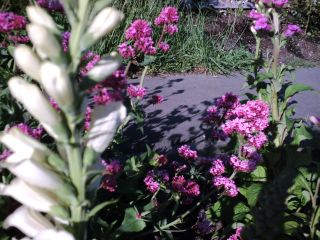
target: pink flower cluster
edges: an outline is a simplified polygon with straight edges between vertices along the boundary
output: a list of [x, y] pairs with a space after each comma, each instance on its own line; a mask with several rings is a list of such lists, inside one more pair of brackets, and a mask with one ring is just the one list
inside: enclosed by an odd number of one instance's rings
[[71, 33], [67, 31], [63, 33], [62, 36], [62, 43], [64, 52], [67, 52], [68, 50], [70, 37], [71, 35]]
[[285, 6], [288, 2], [288, 0], [262, 0], [263, 3], [268, 5], [271, 6], [273, 4], [275, 7], [280, 8], [284, 7], [284, 4]]
[[235, 133], [239, 134], [245, 137], [245, 139], [258, 149], [262, 147], [266, 142], [267, 138], [263, 132], [269, 125], [268, 121], [269, 115], [269, 108], [267, 104], [260, 100], [253, 100], [248, 102], [245, 104], [241, 104], [232, 110], [227, 113], [227, 119], [228, 119], [222, 127], [223, 131], [228, 135]]
[[85, 116], [84, 129], [87, 131], [89, 131], [90, 127], [91, 120], [92, 108], [89, 106], [87, 106], [86, 109]]
[[152, 37], [153, 33], [152, 27], [150, 25], [147, 21], [142, 19], [138, 19], [131, 23], [128, 29], [126, 30], [125, 35], [126, 42], [121, 43], [118, 47], [118, 50], [121, 56], [125, 59], [132, 59], [140, 54], [149, 55], [155, 55], [157, 52], [157, 48], [164, 53], [167, 53], [170, 49], [170, 45], [166, 42], [163, 41], [164, 33], [166, 33], [171, 36], [175, 34], [178, 30], [177, 24], [179, 17], [177, 9], [173, 7], [165, 7], [161, 12], [154, 22], [156, 26], [163, 26], [163, 32], [156, 47], [155, 43]]
[[235, 184], [235, 183], [233, 180], [226, 177], [220, 176], [215, 176], [213, 180], [213, 185], [219, 188], [224, 188], [224, 193], [228, 196], [233, 197], [237, 196], [239, 191]]
[[186, 145], [182, 145], [179, 149], [178, 147], [178, 152], [180, 156], [188, 160], [194, 160], [198, 158], [198, 156], [197, 151], [191, 150], [190, 146]]
[[12, 127], [16, 127], [18, 128], [24, 133], [27, 135], [28, 135], [36, 139], [40, 139], [42, 136], [44, 132], [44, 129], [42, 127], [32, 128], [26, 124], [25, 123], [22, 123], [18, 124]]
[[112, 160], [109, 162], [102, 160], [102, 164], [105, 166], [105, 170], [103, 174], [103, 178], [102, 182], [100, 186], [101, 188], [105, 189], [110, 192], [114, 192], [115, 191], [117, 187], [116, 177], [121, 171], [122, 173], [123, 167], [119, 160]]
[[164, 101], [164, 97], [160, 95], [156, 95], [158, 94], [154, 95], [153, 95], [149, 101], [150, 104], [154, 104], [154, 105], [162, 103]]
[[18, 15], [11, 12], [0, 12], [0, 33], [8, 33], [15, 30], [20, 30], [25, 28], [27, 21], [26, 23], [26, 18], [23, 16]]
[[87, 64], [83, 67], [80, 70], [80, 75], [83, 77], [85, 77], [92, 68], [99, 62], [101, 58], [100, 55], [96, 54], [93, 52], [89, 51], [83, 56], [82, 61], [83, 62], [87, 62]]
[[223, 174], [224, 172], [225, 174], [225, 167], [222, 161], [223, 160], [217, 159], [215, 160], [214, 160], [211, 167], [209, 171], [213, 176], [219, 176]]
[[200, 186], [194, 181], [185, 179], [184, 176], [175, 176], [172, 180], [172, 186], [174, 190], [181, 193], [187, 197], [196, 197], [200, 195]]
[[30, 38], [28, 36], [18, 35], [9, 35], [8, 38], [8, 40], [12, 42], [14, 45], [28, 43], [30, 42]]
[[169, 182], [170, 179], [169, 174], [166, 170], [150, 170], [147, 175], [144, 179], [144, 182], [147, 188], [150, 192], [154, 193], [159, 190], [160, 186], [160, 182], [165, 183]]
[[45, 8], [50, 11], [57, 11], [61, 12], [63, 11], [63, 7], [60, 3], [59, 0], [37, 0], [38, 5], [42, 7], [43, 8]]
[[127, 92], [130, 98], [140, 98], [140, 99], [144, 97], [146, 94], [146, 89], [144, 87], [138, 86], [137, 86], [130, 84], [127, 88]]
[[289, 37], [291, 37], [301, 32], [302, 31], [300, 27], [298, 25], [292, 24], [288, 24], [286, 30], [284, 32], [284, 36], [288, 38]]
[[262, 30], [269, 31], [273, 28], [272, 27], [269, 23], [267, 16], [262, 13], [258, 12], [258, 11], [253, 9], [249, 14], [249, 18], [253, 20], [254, 22], [254, 26], [253, 26], [255, 30]]
[[227, 240], [242, 240], [241, 235], [241, 233], [243, 229], [243, 227], [239, 227], [236, 229], [236, 233], [230, 236]]
[[12, 153], [10, 150], [6, 149], [0, 154], [0, 161], [2, 161], [9, 157]]
[[97, 91], [96, 91], [94, 96], [93, 97], [94, 103], [97, 105], [105, 105], [112, 102], [116, 101], [120, 101], [123, 99], [121, 93], [117, 91], [112, 91], [107, 89], [109, 88], [102, 88]]

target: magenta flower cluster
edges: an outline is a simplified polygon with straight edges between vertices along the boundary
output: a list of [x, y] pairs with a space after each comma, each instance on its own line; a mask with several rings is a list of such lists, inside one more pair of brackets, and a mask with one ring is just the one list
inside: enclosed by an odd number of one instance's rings
[[284, 32], [284, 36], [288, 38], [300, 33], [302, 31], [300, 27], [298, 25], [292, 24], [288, 24], [285, 31]]
[[129, 97], [132, 98], [139, 98], [139, 99], [143, 98], [146, 94], [147, 92], [145, 88], [141, 86], [137, 86], [130, 84], [127, 88], [127, 92]]
[[266, 135], [262, 132], [268, 127], [269, 110], [269, 106], [261, 100], [253, 100], [248, 102], [245, 104], [240, 104], [235, 108], [230, 111], [226, 114], [227, 121], [222, 126], [223, 131], [228, 135], [236, 133], [244, 137], [247, 141], [258, 149], [262, 147], [266, 143], [267, 139]]
[[288, 0], [262, 0], [263, 3], [267, 5], [272, 6], [272, 5], [278, 8], [281, 8], [285, 6], [288, 2]]
[[236, 230], [235, 234], [231, 235], [227, 240], [242, 240], [241, 235], [241, 233], [244, 228], [242, 227], [238, 227]]
[[270, 31], [272, 28], [267, 17], [267, 16], [262, 13], [258, 12], [258, 11], [253, 9], [249, 14], [249, 18], [253, 20], [254, 24], [253, 26], [256, 31], [261, 30]]
[[161, 170], [153, 170], [149, 171], [147, 175], [144, 179], [144, 182], [147, 188], [150, 192], [154, 193], [160, 189], [161, 182], [162, 183], [168, 183], [170, 179], [168, 171], [167, 171], [163, 169]]
[[119, 160], [111, 160], [108, 162], [104, 160], [102, 160], [102, 164], [105, 166], [105, 170], [103, 174], [103, 179], [100, 186], [101, 188], [105, 189], [110, 192], [114, 192], [116, 190], [117, 186], [116, 178], [118, 174], [122, 172], [123, 168], [123, 167]]
[[63, 11], [63, 7], [60, 3], [59, 0], [36, 0], [37, 4], [43, 8], [45, 8], [50, 11], [56, 11], [61, 12]]
[[23, 16], [21, 16], [11, 12], [0, 12], [0, 32], [4, 33], [8, 33], [15, 30], [20, 30], [25, 28], [27, 21], [26, 23], [26, 18]]
[[28, 125], [24, 123], [21, 123], [14, 126], [15, 127], [16, 127], [20, 129], [21, 131], [27, 135], [28, 135], [36, 139], [40, 139], [42, 136], [44, 132], [44, 129], [42, 127], [32, 128]]
[[231, 179], [223, 176], [217, 176], [213, 178], [213, 184], [214, 186], [219, 188], [223, 188], [223, 190], [224, 194], [228, 196], [233, 197], [237, 196], [239, 191], [237, 187], [236, 186], [235, 182]]
[[166, 32], [170, 37], [178, 31], [177, 23], [179, 19], [179, 17], [177, 9], [173, 7], [165, 7], [161, 12], [154, 22], [156, 26], [163, 26], [163, 31], [159, 40], [157, 43], [154, 42], [153, 37], [153, 31], [151, 26], [146, 20], [140, 19], [133, 21], [125, 33], [125, 37], [126, 41], [122, 43], [118, 46], [118, 50], [121, 56], [125, 59], [135, 59], [139, 55], [155, 55], [158, 49], [164, 53], [167, 53], [170, 49], [170, 45], [166, 42], [162, 41]]
[[179, 149], [178, 147], [178, 152], [180, 156], [187, 160], [194, 160], [198, 158], [198, 156], [197, 151], [191, 150], [190, 146], [186, 145], [182, 145]]

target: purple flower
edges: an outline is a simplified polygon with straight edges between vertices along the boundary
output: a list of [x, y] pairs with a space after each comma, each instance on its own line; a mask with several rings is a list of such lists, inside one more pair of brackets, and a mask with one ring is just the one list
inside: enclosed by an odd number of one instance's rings
[[18, 15], [11, 12], [0, 12], [0, 32], [5, 33], [7, 33], [11, 31], [16, 30], [24, 29], [26, 25], [26, 18], [23, 16]]
[[164, 29], [165, 33], [167, 33], [171, 36], [178, 32], [178, 26], [174, 24], [168, 24], [170, 25], [165, 25]]
[[105, 167], [105, 173], [103, 174], [111, 175], [115, 175], [121, 172], [123, 168], [119, 160], [113, 160], [108, 163], [107, 162], [103, 160], [102, 163]]
[[179, 20], [179, 16], [177, 8], [169, 6], [163, 8], [160, 13], [158, 17], [154, 20], [155, 25], [161, 25], [177, 23]]
[[154, 46], [154, 42], [151, 37], [144, 37], [137, 39], [134, 43], [134, 47], [139, 51], [147, 55], [152, 55], [156, 54], [156, 48]]
[[233, 180], [226, 177], [220, 176], [218, 176], [213, 179], [213, 185], [219, 188], [222, 187], [224, 188], [224, 193], [228, 196], [233, 197], [237, 196], [238, 192], [238, 188], [236, 186], [234, 181]]
[[88, 62], [85, 67], [81, 68], [80, 71], [80, 75], [83, 77], [85, 77], [92, 68], [99, 62], [101, 58], [100, 55], [94, 53], [90, 51], [85, 54], [82, 59], [84, 61], [88, 61]]
[[276, 7], [281, 8], [286, 4], [288, 3], [288, 0], [272, 0], [273, 3]]
[[150, 104], [154, 104], [154, 105], [162, 103], [164, 101], [164, 97], [160, 95], [156, 95], [158, 94], [154, 95], [153, 95], [149, 101]]
[[9, 157], [12, 153], [10, 150], [6, 149], [0, 154], [0, 161], [2, 161]]
[[160, 42], [159, 47], [159, 48], [163, 53], [167, 53], [170, 49], [170, 45], [168, 43], [164, 42]]
[[127, 89], [127, 94], [128, 92], [129, 97], [134, 98], [142, 98], [144, 97], [146, 93], [146, 89], [144, 87], [138, 86], [137, 86], [130, 84]]
[[61, 12], [63, 11], [63, 7], [60, 3], [59, 0], [37, 0], [37, 2], [41, 7], [45, 8], [50, 11], [57, 11]]
[[220, 159], [217, 159], [213, 161], [212, 166], [209, 171], [213, 176], [217, 176], [222, 175], [225, 171], [225, 167], [223, 163]]
[[135, 56], [135, 51], [133, 47], [126, 42], [125, 42], [121, 44], [120, 44], [118, 48], [118, 50], [120, 54], [124, 59], [128, 59], [136, 57]]
[[179, 192], [183, 194], [188, 197], [195, 197], [200, 195], [200, 186], [194, 181], [189, 180], [185, 180], [184, 176], [175, 176], [172, 180], [172, 186], [174, 190]]
[[297, 34], [301, 32], [301, 28], [297, 25], [293, 24], [288, 24], [288, 25], [285, 31], [284, 32], [285, 37], [292, 37], [292, 36]]
[[110, 192], [114, 192], [115, 191], [117, 186], [116, 177], [112, 175], [104, 175], [102, 182], [100, 186], [100, 188], [106, 189], [106, 190]]
[[138, 40], [142, 38], [151, 37], [152, 35], [152, 29], [147, 21], [141, 19], [137, 19], [139, 20], [136, 20], [130, 25], [125, 34], [126, 40], [134, 40], [134, 41]]
[[91, 118], [92, 108], [89, 106], [87, 106], [85, 114], [85, 119], [84, 128], [87, 132], [90, 128]]
[[190, 146], [186, 145], [182, 145], [178, 150], [179, 155], [184, 158], [188, 160], [193, 159], [193, 160], [197, 158], [198, 157], [197, 152], [198, 151], [194, 151], [190, 149]]
[[230, 163], [233, 167], [235, 171], [240, 172], [244, 172], [248, 173], [254, 171], [256, 169], [257, 163], [256, 161], [252, 160], [241, 160], [237, 157], [234, 155], [232, 155], [230, 159]]
[[241, 233], [243, 229], [243, 227], [239, 227], [236, 229], [236, 233], [230, 236], [227, 240], [239, 240], [243, 239], [241, 237]]
[[68, 51], [69, 41], [71, 34], [71, 33], [67, 31], [68, 32], [64, 32], [62, 35], [62, 43], [64, 52], [67, 52]]
[[269, 20], [265, 17], [262, 17], [260, 18], [256, 20], [255, 19], [254, 25], [254, 29], [257, 30], [261, 30], [270, 31], [272, 28], [268, 21]]

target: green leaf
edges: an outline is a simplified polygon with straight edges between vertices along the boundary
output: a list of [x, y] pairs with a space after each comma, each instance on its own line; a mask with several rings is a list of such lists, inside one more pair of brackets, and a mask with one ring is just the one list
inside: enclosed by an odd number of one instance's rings
[[88, 213], [87, 217], [88, 219], [94, 216], [101, 210], [107, 206], [111, 205], [119, 201], [119, 199], [115, 199], [115, 200], [106, 201], [102, 203], [101, 203], [96, 206]]
[[284, 223], [284, 229], [285, 233], [289, 235], [293, 235], [297, 230], [297, 229], [301, 228], [299, 227], [299, 223], [295, 221], [288, 221]]
[[305, 140], [309, 140], [312, 139], [312, 135], [311, 134], [307, 129], [305, 125], [303, 125], [297, 128], [295, 128], [294, 133], [294, 138], [292, 144], [295, 145], [299, 146], [301, 142]]
[[315, 90], [311, 87], [303, 84], [293, 84], [289, 86], [288, 86], [285, 91], [285, 100], [286, 100], [291, 97], [300, 92], [307, 91]]
[[119, 229], [120, 230], [124, 232], [139, 232], [143, 230], [146, 226], [146, 224], [141, 218], [137, 218], [137, 213], [134, 207], [131, 208], [127, 208], [125, 211], [125, 216], [123, 221]]
[[156, 58], [156, 56], [148, 55], [147, 54], [144, 58], [144, 61], [138, 64], [141, 66], [145, 66], [150, 65], [155, 62]]
[[247, 190], [247, 200], [250, 207], [254, 207], [255, 206], [257, 201], [263, 185], [262, 184], [258, 184], [254, 183], [255, 184], [250, 185], [248, 189]]
[[246, 214], [250, 212], [250, 211], [249, 207], [244, 204], [245, 203], [239, 202], [234, 208], [234, 212], [233, 221], [239, 221], [243, 219], [246, 215]]
[[263, 182], [267, 180], [267, 175], [266, 168], [262, 166], [259, 166], [250, 174], [253, 181], [259, 181]]
[[91, 148], [90, 147], [86, 147], [85, 151], [84, 152], [84, 167], [87, 168], [91, 166], [98, 160], [96, 152]]

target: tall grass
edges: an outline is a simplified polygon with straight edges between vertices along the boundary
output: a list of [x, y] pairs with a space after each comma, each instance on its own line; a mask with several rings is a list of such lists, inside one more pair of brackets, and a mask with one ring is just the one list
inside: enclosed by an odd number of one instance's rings
[[[180, 14], [179, 33], [172, 37], [168, 38], [171, 49], [168, 54], [159, 57], [155, 63], [151, 68], [151, 72], [185, 72], [195, 70], [217, 73], [227, 73], [231, 71], [247, 68], [250, 55], [244, 48], [224, 49], [224, 42], [228, 37], [228, 33], [231, 31], [232, 25], [228, 26], [217, 36], [209, 36], [205, 31], [206, 22], [213, 17], [212, 13], [204, 12], [190, 12], [186, 13], [182, 12]], [[108, 52], [111, 50], [116, 50], [118, 45], [124, 40], [124, 32], [133, 20], [140, 18], [147, 19], [151, 24], [154, 19], [159, 13], [164, 6], [177, 6], [179, 1], [169, 0], [158, 1], [156, 0], [115, 0], [114, 5], [125, 13], [125, 21], [110, 35], [100, 43], [97, 49], [99, 53]], [[155, 30], [154, 37], [158, 39], [160, 32]]]

